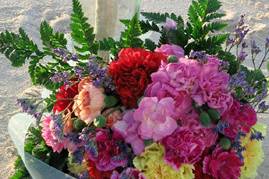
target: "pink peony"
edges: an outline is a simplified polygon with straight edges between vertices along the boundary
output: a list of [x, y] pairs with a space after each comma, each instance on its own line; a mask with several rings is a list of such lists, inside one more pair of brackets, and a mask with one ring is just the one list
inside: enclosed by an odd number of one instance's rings
[[140, 122], [134, 120], [133, 115], [133, 111], [127, 111], [124, 116], [122, 120], [117, 122], [113, 125], [112, 129], [117, 132], [120, 133], [125, 140], [125, 142], [131, 144], [133, 150], [136, 155], [137, 155], [141, 154], [144, 150], [145, 147], [144, 142], [138, 134], [138, 128], [140, 124]]
[[64, 140], [60, 139], [60, 138], [57, 133], [57, 132], [54, 128], [55, 124], [51, 116], [46, 116], [43, 120], [42, 132], [42, 136], [48, 146], [52, 147], [53, 151], [56, 152], [60, 153], [65, 147], [65, 143]]
[[103, 93], [103, 89], [102, 88], [98, 88], [93, 85], [91, 80], [90, 78], [86, 78], [80, 81], [78, 89], [79, 93], [75, 98], [75, 102], [73, 108], [75, 115], [88, 124], [92, 122], [97, 116], [101, 114], [101, 110], [103, 109], [104, 105], [104, 99], [105, 97]]
[[141, 123], [138, 128], [138, 132], [142, 139], [152, 139], [155, 141], [161, 140], [163, 138], [173, 133], [173, 132], [177, 127], [177, 123], [175, 119], [174, 120], [175, 112], [174, 114], [175, 108], [175, 102], [172, 98], [168, 97], [169, 98], [164, 98], [160, 100], [159, 101], [157, 97], [147, 97], [143, 98], [139, 105], [138, 109], [134, 112], [134, 120], [141, 122]]
[[242, 164], [241, 160], [240, 159], [234, 151], [224, 151], [219, 147], [213, 151], [212, 155], [208, 156], [206, 156], [203, 162], [203, 172], [207, 174], [212, 176], [217, 179], [238, 179], [240, 176], [240, 168]]
[[187, 127], [179, 127], [173, 134], [167, 137], [162, 140], [162, 143], [165, 149], [165, 160], [168, 164], [172, 165], [175, 169], [179, 169], [182, 164], [193, 164], [199, 160], [205, 148], [204, 140], [196, 136], [195, 132], [191, 129]]
[[160, 48], [156, 48], [155, 51], [155, 52], [159, 52], [164, 54], [168, 56], [173, 55], [177, 57], [178, 59], [184, 57], [184, 51], [181, 47], [176, 45], [164, 44], [163, 46], [162, 44]]
[[228, 89], [229, 78], [229, 74], [225, 72], [221, 71], [219, 71], [220, 62], [217, 58], [211, 57], [209, 57], [208, 61], [205, 65], [204, 63], [200, 76], [199, 81], [199, 85], [200, 89], [197, 94], [196, 93], [193, 97], [197, 104], [202, 105], [206, 103], [208, 104], [208, 106], [214, 109], [217, 109], [222, 113], [229, 108], [232, 104], [233, 99], [232, 98], [231, 94]]
[[228, 127], [224, 129], [224, 134], [229, 137], [231, 138], [235, 138], [237, 135], [239, 131], [245, 133], [249, 133], [252, 126], [256, 124], [257, 120], [257, 115], [254, 109], [248, 104], [241, 104], [238, 101], [234, 100], [232, 107], [228, 110], [222, 115], [222, 121], [226, 122], [228, 125]]

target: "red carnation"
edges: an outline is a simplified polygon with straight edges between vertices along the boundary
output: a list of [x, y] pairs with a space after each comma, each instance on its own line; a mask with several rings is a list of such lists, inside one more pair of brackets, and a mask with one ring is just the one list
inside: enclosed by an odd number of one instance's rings
[[147, 86], [151, 81], [150, 75], [154, 72], [158, 70], [162, 60], [166, 60], [166, 56], [164, 54], [156, 52], [146, 51], [145, 49], [137, 48], [128, 48], [120, 50], [117, 61], [112, 62], [109, 67], [109, 73], [112, 77], [116, 86], [116, 90], [120, 96], [122, 103], [127, 107], [132, 108], [137, 106], [137, 100], [143, 95], [145, 90]]
[[53, 112], [61, 112], [67, 108], [71, 111], [72, 109], [74, 100], [73, 99], [78, 93], [78, 83], [76, 82], [74, 82], [74, 84], [70, 86], [65, 85], [61, 86], [59, 90], [56, 94], [56, 103], [55, 103], [53, 108]]

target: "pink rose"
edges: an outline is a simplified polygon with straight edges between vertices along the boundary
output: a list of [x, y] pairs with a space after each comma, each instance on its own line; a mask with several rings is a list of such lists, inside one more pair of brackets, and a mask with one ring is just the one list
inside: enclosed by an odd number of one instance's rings
[[178, 59], [184, 57], [184, 50], [179, 46], [171, 44], [172, 45], [168, 44], [164, 44], [163, 46], [162, 44], [160, 48], [156, 48], [155, 51], [156, 52], [160, 52], [168, 56], [173, 55], [177, 57]]

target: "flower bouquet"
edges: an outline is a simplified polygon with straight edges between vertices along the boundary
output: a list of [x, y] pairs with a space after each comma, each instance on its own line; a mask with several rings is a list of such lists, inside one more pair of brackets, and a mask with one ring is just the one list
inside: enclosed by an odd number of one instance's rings
[[[18, 100], [24, 111], [36, 117], [36, 125], [30, 128], [25, 140], [25, 151], [40, 160], [64, 172], [77, 178], [107, 179], [145, 178], [152, 179], [223, 179], [254, 178], [257, 174], [257, 170], [263, 159], [262, 141], [266, 133], [266, 126], [257, 123], [257, 113], [265, 112], [269, 107], [264, 100], [267, 96], [268, 81], [261, 68], [266, 61], [269, 50], [269, 38], [265, 43], [264, 56], [258, 61], [261, 50], [253, 40], [249, 46], [245, 38], [249, 30], [242, 16], [234, 32], [228, 33], [222, 31], [227, 25], [219, 19], [224, 16], [219, 10], [221, 3], [217, 0], [194, 0], [189, 8], [187, 22], [175, 14], [142, 12], [143, 20], [139, 20], [139, 13], [131, 19], [120, 20], [126, 26], [119, 39], [108, 38], [101, 40], [95, 40], [92, 27], [88, 24], [78, 0], [73, 0], [73, 12], [71, 16], [71, 34], [74, 50], [67, 49], [67, 41], [63, 33], [53, 31], [47, 22], [42, 22], [40, 30], [43, 46], [41, 50], [21, 28], [18, 34], [6, 31], [0, 34], [0, 50], [11, 62], [14, 66], [22, 66], [27, 60], [29, 64], [29, 73], [34, 85], [42, 86], [51, 91], [49, 97], [42, 99], [37, 95], [31, 94]], [[159, 33], [161, 37], [157, 42], [143, 35], [152, 31]], [[250, 51], [253, 68], [246, 67], [243, 62], [248, 56], [248, 48]], [[102, 58], [100, 51], [109, 52], [109, 58]], [[22, 177], [26, 174], [22, 172], [16, 175]]]

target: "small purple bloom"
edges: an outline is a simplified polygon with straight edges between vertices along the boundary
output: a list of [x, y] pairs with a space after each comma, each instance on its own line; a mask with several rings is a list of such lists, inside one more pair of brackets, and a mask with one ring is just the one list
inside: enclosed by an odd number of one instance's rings
[[173, 20], [169, 18], [167, 18], [165, 24], [164, 23], [164, 28], [167, 30], [176, 30], [177, 28], [177, 23]]
[[52, 82], [53, 81], [55, 83], [59, 83], [63, 82], [67, 84], [68, 82], [69, 84], [70, 74], [67, 72], [58, 72], [56, 73], [50, 78]]
[[208, 56], [205, 51], [191, 51], [190, 56], [191, 59], [196, 59], [200, 62], [202, 63], [206, 63], [208, 59]]
[[258, 106], [259, 111], [263, 112], [268, 110], [269, 109], [269, 105], [267, 105], [265, 101], [262, 101]]
[[261, 50], [257, 45], [255, 40], [251, 40], [251, 53], [254, 55], [256, 55], [260, 53], [261, 51]]
[[243, 62], [246, 58], [248, 55], [245, 51], [241, 50], [239, 56], [237, 57], [240, 62]]

